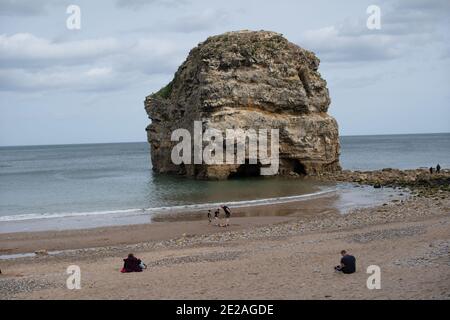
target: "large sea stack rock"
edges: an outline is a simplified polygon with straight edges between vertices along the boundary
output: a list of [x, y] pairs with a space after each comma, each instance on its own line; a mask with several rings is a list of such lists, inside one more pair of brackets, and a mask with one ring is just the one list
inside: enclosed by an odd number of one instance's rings
[[179, 68], [171, 82], [158, 92], [146, 97], [145, 108], [152, 122], [147, 128], [148, 140], [151, 145], [151, 154], [154, 171], [161, 173], [172, 173], [206, 179], [224, 179], [238, 175], [256, 175], [259, 171], [244, 164], [221, 165], [191, 164], [174, 165], [171, 159], [172, 148], [179, 142], [171, 142], [172, 130], [183, 128], [193, 131], [194, 121], [201, 121], [203, 129], [214, 128], [221, 130], [232, 128], [250, 129], [271, 128], [279, 128], [280, 150], [280, 165], [278, 175], [315, 174], [340, 170], [339, 159], [339, 142], [337, 121], [326, 113], [331, 102], [325, 81], [318, 72], [319, 60], [314, 54], [286, 40], [281, 34], [264, 31], [237, 31], [211, 37], [191, 50], [187, 59]]

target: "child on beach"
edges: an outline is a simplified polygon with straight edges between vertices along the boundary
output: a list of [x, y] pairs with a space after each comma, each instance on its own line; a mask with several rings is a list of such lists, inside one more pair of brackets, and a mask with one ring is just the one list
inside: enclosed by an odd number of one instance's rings
[[207, 215], [208, 219], [210, 225], [212, 221], [212, 217], [211, 210], [208, 210], [208, 211]]
[[220, 211], [219, 207], [218, 210], [217, 208], [214, 214], [215, 225], [218, 226], [220, 225], [219, 217]]

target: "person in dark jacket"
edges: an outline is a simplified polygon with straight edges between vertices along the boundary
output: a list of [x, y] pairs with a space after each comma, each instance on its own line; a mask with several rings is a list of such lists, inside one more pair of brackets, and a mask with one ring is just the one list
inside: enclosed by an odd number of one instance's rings
[[223, 226], [227, 227], [231, 224], [229, 224], [230, 221], [231, 211], [229, 207], [225, 205], [223, 205], [222, 208], [224, 210], [225, 214], [225, 225]]
[[436, 172], [439, 173], [440, 173], [441, 169], [441, 167], [439, 163], [436, 168]]
[[130, 253], [127, 258], [122, 261], [124, 261], [124, 265], [121, 271], [122, 273], [137, 272], [142, 272], [143, 270], [142, 265], [143, 265], [141, 260], [137, 258], [131, 253]]
[[351, 274], [355, 272], [356, 270], [356, 258], [353, 256], [349, 254], [344, 250], [342, 250], [341, 253], [342, 256], [340, 265], [335, 267], [335, 270], [341, 272], [345, 274]]

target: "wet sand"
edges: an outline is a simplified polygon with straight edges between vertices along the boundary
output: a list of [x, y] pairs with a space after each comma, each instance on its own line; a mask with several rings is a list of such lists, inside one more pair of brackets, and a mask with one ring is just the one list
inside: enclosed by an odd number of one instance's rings
[[[133, 244], [144, 242], [168, 240], [182, 236], [206, 235], [223, 232], [243, 230], [249, 228], [293, 221], [299, 217], [309, 218], [332, 214], [340, 215], [335, 205], [338, 199], [337, 195], [333, 194], [316, 199], [286, 203], [240, 208], [233, 208], [233, 216], [231, 226], [227, 228], [216, 226], [217, 222], [213, 220], [210, 225], [206, 217], [206, 211], [196, 212], [187, 212], [162, 215], [155, 218], [153, 223], [75, 230], [8, 233], [0, 234], [0, 255], [6, 255], [22, 253], [32, 253], [36, 251], [53, 251]], [[224, 220], [219, 220], [219, 222], [224, 224]]]

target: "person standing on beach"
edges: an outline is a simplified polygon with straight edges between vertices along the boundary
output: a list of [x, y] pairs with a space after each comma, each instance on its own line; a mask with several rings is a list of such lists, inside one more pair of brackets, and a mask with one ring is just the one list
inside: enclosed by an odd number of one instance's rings
[[433, 174], [433, 170], [434, 171], [433, 167], [431, 167], [429, 168], [430, 174]]
[[227, 227], [230, 225], [229, 222], [231, 214], [231, 211], [229, 207], [225, 205], [223, 205], [222, 208], [224, 210], [225, 214], [225, 219], [226, 217], [225, 224], [224, 226]]
[[212, 221], [212, 214], [210, 209], [209, 208], [207, 215], [209, 223], [210, 225]]
[[346, 250], [342, 250], [341, 253], [342, 256], [340, 265], [336, 266], [335, 269], [337, 271], [342, 272], [345, 274], [351, 274], [355, 272], [356, 272], [356, 258], [353, 256], [347, 253]]
[[220, 225], [219, 217], [220, 211], [219, 207], [218, 210], [217, 208], [214, 214], [215, 225], [218, 226]]
[[437, 164], [436, 171], [438, 173], [440, 173], [441, 168], [440, 164]]

